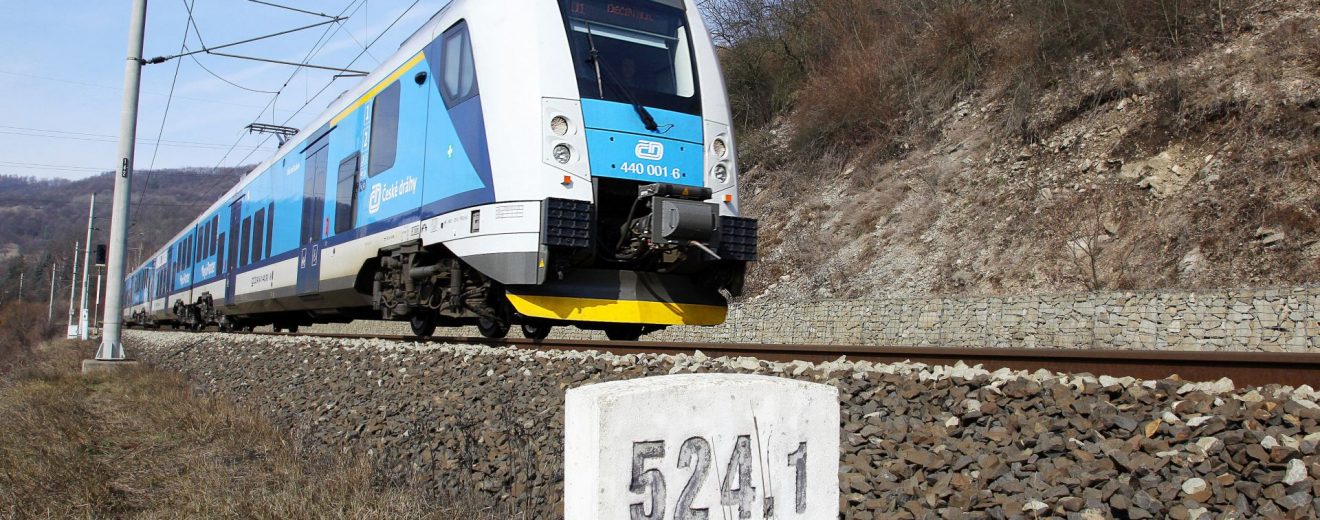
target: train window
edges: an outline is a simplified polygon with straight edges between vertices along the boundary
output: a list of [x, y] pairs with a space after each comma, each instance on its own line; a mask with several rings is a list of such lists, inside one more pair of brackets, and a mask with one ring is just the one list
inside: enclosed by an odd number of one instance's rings
[[218, 215], [212, 217], [210, 228], [210, 243], [208, 256], [213, 256], [217, 253], [218, 247]]
[[267, 212], [267, 223], [266, 228], [268, 231], [265, 237], [265, 252], [266, 256], [270, 256], [272, 253], [273, 237], [276, 228], [274, 223], [275, 217], [275, 206], [273, 202], [268, 205]]
[[700, 108], [699, 89], [686, 13], [679, 5], [649, 0], [560, 0], [580, 91], [583, 97], [697, 114]]
[[254, 214], [253, 219], [254, 227], [252, 244], [251, 261], [254, 262], [260, 261], [263, 257], [263, 249], [266, 219], [266, 209], [260, 209]]
[[217, 256], [217, 274], [222, 274], [226, 272], [225, 257], [225, 241], [226, 235], [222, 233], [217, 236], [216, 248]]
[[249, 262], [249, 254], [251, 238], [251, 217], [242, 220], [241, 227], [241, 232], [238, 249], [239, 249], [239, 261], [238, 265], [241, 267], [246, 266]]
[[393, 167], [396, 161], [399, 126], [400, 100], [400, 83], [396, 81], [378, 94], [374, 100], [371, 125], [369, 162], [369, 177], [373, 177]]
[[446, 106], [450, 108], [478, 94], [478, 88], [469, 33], [465, 22], [459, 22], [442, 36], [443, 46], [442, 50], [443, 62], [443, 90]]
[[[359, 171], [359, 155], [355, 153], [342, 161], [339, 167], [336, 191], [336, 200], [335, 223], [334, 229], [336, 234], [347, 232], [354, 229], [357, 175]], [[374, 162], [374, 152], [372, 160]]]

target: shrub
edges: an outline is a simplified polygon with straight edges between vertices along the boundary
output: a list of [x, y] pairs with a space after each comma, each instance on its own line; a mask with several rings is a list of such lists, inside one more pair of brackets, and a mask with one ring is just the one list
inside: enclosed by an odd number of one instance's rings
[[54, 329], [47, 325], [46, 314], [47, 309], [41, 304], [21, 302], [12, 302], [0, 307], [0, 374], [7, 373], [29, 356], [36, 345], [52, 335]]
[[1105, 60], [1131, 51], [1172, 58], [1216, 40], [1234, 27], [1239, 0], [931, 0], [915, 2], [861, 0], [712, 0], [702, 5], [720, 45], [736, 122], [744, 132], [769, 123], [777, 117], [791, 113], [792, 145], [799, 153], [818, 154], [837, 146], [855, 146], [875, 140], [886, 141], [881, 148], [895, 154], [936, 129], [939, 116], [960, 98], [980, 89], [1003, 88], [1012, 100], [1009, 130], [1031, 138], [1025, 115], [1042, 92], [1072, 72], [1080, 60]]

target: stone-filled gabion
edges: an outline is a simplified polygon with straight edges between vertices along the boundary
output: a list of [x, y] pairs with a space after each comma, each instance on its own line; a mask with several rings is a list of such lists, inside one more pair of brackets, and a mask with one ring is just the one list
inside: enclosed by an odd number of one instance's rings
[[440, 496], [474, 494], [533, 518], [562, 517], [562, 447], [564, 391], [589, 383], [683, 372], [734, 372], [776, 375], [836, 385], [841, 395], [841, 485], [846, 518], [1311, 518], [1320, 510], [1319, 407], [1309, 386], [1235, 389], [1229, 380], [1206, 384], [986, 370], [975, 368], [837, 361], [823, 364], [766, 362], [748, 358], [709, 358], [699, 353], [689, 356], [645, 356], [292, 337], [134, 332], [128, 346], [139, 358], [187, 374], [200, 388], [249, 405], [313, 444], [371, 455], [389, 479], [422, 483]]

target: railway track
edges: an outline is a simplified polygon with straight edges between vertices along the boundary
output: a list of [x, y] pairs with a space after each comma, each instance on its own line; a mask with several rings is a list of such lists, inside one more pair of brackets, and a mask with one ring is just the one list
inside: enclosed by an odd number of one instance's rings
[[[421, 341], [580, 351], [595, 350], [621, 354], [690, 354], [698, 350], [709, 356], [745, 356], [774, 361], [833, 361], [843, 356], [852, 361], [869, 361], [879, 363], [908, 361], [937, 365], [951, 365], [961, 361], [969, 365], [980, 365], [989, 370], [1004, 368], [1030, 371], [1043, 370], [1065, 373], [1086, 373], [1119, 377], [1128, 376], [1141, 379], [1161, 379], [1176, 375], [1185, 381], [1213, 381], [1227, 377], [1240, 387], [1273, 384], [1320, 387], [1320, 354], [1304, 353], [1269, 353], [1029, 349], [1013, 348], [891, 347], [820, 345], [660, 342], [628, 342], [550, 339], [538, 341], [516, 338], [497, 340], [482, 338], [435, 336]], [[303, 336], [351, 339], [380, 339], [402, 341], [419, 341], [413, 336], [349, 334], [304, 333]]]

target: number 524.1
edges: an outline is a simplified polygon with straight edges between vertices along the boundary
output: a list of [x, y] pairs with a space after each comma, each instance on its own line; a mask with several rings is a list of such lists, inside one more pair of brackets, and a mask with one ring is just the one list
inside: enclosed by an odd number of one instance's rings
[[[666, 478], [660, 468], [644, 469], [648, 460], [665, 458], [665, 441], [633, 442], [629, 491], [644, 496], [642, 501], [629, 505], [629, 520], [665, 520], [667, 500]], [[720, 502], [721, 506], [737, 506], [739, 520], [751, 519], [757, 491], [752, 478], [753, 454], [750, 435], [737, 436], [729, 462], [723, 475], [716, 474], [721, 481]], [[692, 473], [679, 495], [672, 520], [709, 520], [709, 508], [693, 508], [692, 504], [705, 482], [712, 463], [711, 443], [703, 437], [692, 437], [683, 442], [679, 450], [677, 466], [683, 469], [691, 468]], [[787, 466], [794, 469], [794, 512], [800, 514], [806, 512], [806, 478], [807, 442], [800, 442], [796, 450], [787, 455]], [[763, 518], [773, 517], [775, 505], [773, 497], [765, 497], [763, 504]]]

